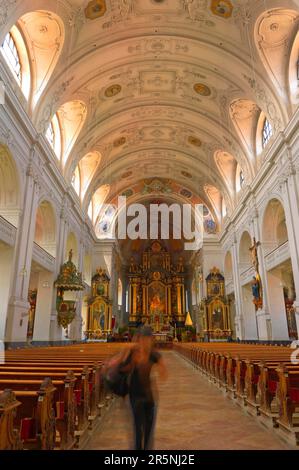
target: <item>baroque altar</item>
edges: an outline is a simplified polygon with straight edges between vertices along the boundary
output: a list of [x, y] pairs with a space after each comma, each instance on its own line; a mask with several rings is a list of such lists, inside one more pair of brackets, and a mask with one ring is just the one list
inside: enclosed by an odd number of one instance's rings
[[111, 332], [112, 328], [112, 301], [110, 300], [109, 293], [110, 278], [104, 269], [100, 268], [96, 272], [92, 279], [92, 294], [88, 302], [88, 311], [87, 330], [85, 334], [88, 339], [96, 339], [100, 338], [104, 335]]
[[230, 318], [230, 310], [229, 301], [225, 295], [225, 278], [215, 266], [210, 272], [206, 279], [207, 289], [207, 297], [202, 302], [204, 316], [203, 318], [204, 336], [210, 340], [224, 339], [228, 339], [232, 334]]
[[131, 258], [130, 265], [128, 270], [129, 284], [129, 326], [135, 327], [141, 324], [150, 325], [155, 333], [165, 331], [175, 324], [183, 326], [185, 319], [185, 270], [183, 262], [183, 258], [180, 257], [176, 265], [172, 265], [171, 260], [171, 256], [162, 244], [156, 240], [142, 253], [141, 264], [136, 264], [134, 258]]

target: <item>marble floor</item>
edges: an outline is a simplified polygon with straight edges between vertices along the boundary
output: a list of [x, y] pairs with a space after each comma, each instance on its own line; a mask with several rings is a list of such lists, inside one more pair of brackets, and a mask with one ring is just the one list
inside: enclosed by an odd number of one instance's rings
[[[258, 423], [256, 419], [245, 414], [238, 406], [233, 403], [219, 390], [182, 358], [172, 351], [163, 353], [169, 376], [166, 382], [158, 384], [159, 395], [158, 412], [153, 449], [162, 450], [285, 450], [291, 449], [272, 430], [268, 430]], [[95, 450], [121, 450], [132, 449], [132, 422], [127, 400], [118, 399], [106, 414], [105, 419], [96, 432], [92, 436], [87, 449]]]

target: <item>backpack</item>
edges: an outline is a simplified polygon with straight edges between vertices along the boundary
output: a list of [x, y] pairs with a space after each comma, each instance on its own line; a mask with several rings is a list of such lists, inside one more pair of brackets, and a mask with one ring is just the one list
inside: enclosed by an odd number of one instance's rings
[[104, 383], [108, 390], [109, 390], [116, 395], [124, 397], [128, 394], [129, 390], [129, 379], [130, 373], [122, 371], [123, 367], [129, 364], [131, 357], [131, 353], [125, 363], [114, 357], [108, 364], [105, 369], [105, 371], [103, 375]]

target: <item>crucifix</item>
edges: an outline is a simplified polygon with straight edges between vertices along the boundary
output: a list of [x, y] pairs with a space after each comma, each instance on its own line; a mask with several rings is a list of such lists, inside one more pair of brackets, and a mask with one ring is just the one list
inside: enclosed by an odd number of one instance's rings
[[255, 236], [253, 239], [253, 246], [249, 248], [249, 249], [251, 253], [252, 263], [254, 267], [257, 274], [259, 274], [259, 263], [258, 258], [257, 249], [261, 244], [260, 242], [256, 242]]

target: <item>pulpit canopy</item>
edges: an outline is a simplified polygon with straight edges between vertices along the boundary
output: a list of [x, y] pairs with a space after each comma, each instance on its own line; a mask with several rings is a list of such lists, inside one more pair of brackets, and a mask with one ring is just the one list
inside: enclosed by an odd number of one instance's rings
[[75, 265], [72, 261], [72, 256], [73, 254], [71, 249], [69, 253], [69, 258], [67, 262], [62, 265], [57, 279], [54, 286], [65, 291], [71, 290], [72, 291], [77, 291], [84, 290], [84, 287], [82, 279], [82, 274], [77, 269]]

